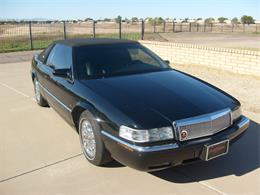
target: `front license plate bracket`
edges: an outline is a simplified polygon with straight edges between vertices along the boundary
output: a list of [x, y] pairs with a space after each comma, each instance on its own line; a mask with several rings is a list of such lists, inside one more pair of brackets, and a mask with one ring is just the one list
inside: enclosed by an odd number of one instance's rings
[[200, 157], [203, 160], [208, 161], [221, 156], [227, 154], [229, 150], [229, 140], [225, 140], [209, 145], [205, 145], [203, 148], [203, 150]]

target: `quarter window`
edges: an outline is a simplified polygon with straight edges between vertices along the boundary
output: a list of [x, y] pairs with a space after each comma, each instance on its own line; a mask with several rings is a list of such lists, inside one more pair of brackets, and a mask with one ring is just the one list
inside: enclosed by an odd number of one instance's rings
[[72, 48], [68, 46], [59, 44], [56, 44], [52, 50], [49, 56], [47, 61], [47, 65], [54, 67], [56, 69], [67, 69], [71, 68], [72, 64]]
[[43, 64], [45, 62], [50, 52], [53, 47], [53, 44], [52, 44], [45, 49], [45, 50], [40, 53], [38, 58]]

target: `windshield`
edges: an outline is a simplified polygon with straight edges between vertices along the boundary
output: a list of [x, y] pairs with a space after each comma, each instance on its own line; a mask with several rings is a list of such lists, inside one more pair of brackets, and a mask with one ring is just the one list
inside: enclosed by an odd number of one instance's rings
[[76, 66], [77, 72], [79, 79], [84, 79], [101, 77], [112, 76], [127, 74], [132, 74], [156, 71], [168, 70], [171, 67], [163, 61], [157, 56], [149, 50], [142, 46], [138, 44], [114, 44], [112, 45], [104, 45], [86, 46], [76, 47], [74, 51], [74, 59]]

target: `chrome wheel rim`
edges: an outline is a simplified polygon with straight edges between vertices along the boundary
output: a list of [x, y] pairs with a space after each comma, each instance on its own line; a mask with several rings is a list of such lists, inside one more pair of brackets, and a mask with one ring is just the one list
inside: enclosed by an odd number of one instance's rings
[[37, 102], [41, 101], [40, 100], [40, 94], [39, 83], [36, 79], [35, 84], [35, 97]]
[[87, 158], [89, 158], [91, 160], [95, 158], [96, 152], [96, 143], [94, 134], [93, 129], [89, 121], [85, 120], [83, 120], [81, 124], [81, 135], [83, 148], [86, 154], [87, 154]]

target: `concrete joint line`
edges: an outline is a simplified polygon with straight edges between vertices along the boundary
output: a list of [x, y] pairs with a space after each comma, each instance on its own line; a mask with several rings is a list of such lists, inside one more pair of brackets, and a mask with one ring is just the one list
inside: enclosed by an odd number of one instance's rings
[[210, 185], [210, 184], [204, 181], [199, 181], [199, 180], [196, 176], [192, 175], [188, 175], [188, 174], [181, 172], [183, 171], [178, 171], [179, 173], [183, 175], [192, 180], [193, 180], [199, 184], [209, 189], [218, 193], [219, 194], [223, 195], [227, 195], [227, 194]]
[[9, 180], [10, 180], [26, 175], [37, 171], [40, 170], [44, 169], [51, 166], [56, 165], [63, 162], [68, 161], [68, 160], [76, 158], [82, 155], [84, 153], [81, 153], [77, 154], [73, 156], [57, 161], [43, 166], [39, 167], [35, 169], [30, 170], [14, 176], [1, 180], [0, 179], [0, 184]]
[[7, 85], [8, 84], [2, 83], [0, 81], [0, 85], [9, 89], [16, 93], [21, 95], [27, 98], [30, 98], [30, 96], [12, 87]]

